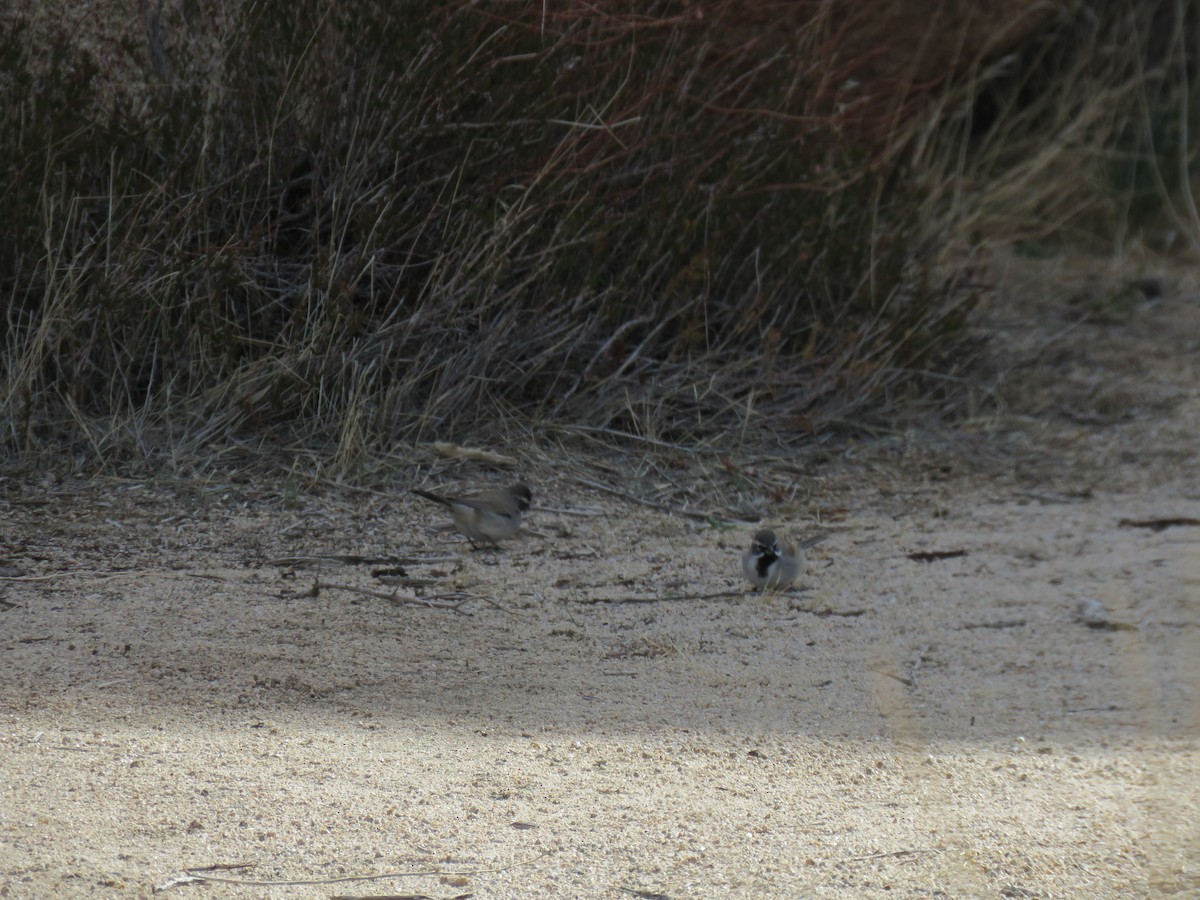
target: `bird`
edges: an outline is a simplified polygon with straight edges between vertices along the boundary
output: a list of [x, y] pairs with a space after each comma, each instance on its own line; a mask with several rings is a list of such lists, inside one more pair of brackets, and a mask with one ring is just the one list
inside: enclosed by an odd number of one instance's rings
[[799, 578], [804, 564], [803, 549], [816, 543], [824, 536], [810, 539], [798, 549], [786, 541], [780, 542], [771, 529], [762, 529], [755, 533], [750, 546], [742, 555], [742, 569], [745, 576], [755, 589], [783, 589]]
[[524, 483], [517, 483], [505, 488], [488, 490], [461, 497], [444, 496], [414, 488], [413, 493], [446, 507], [451, 513], [456, 528], [475, 546], [481, 543], [497, 547], [499, 541], [512, 537], [520, 527], [522, 516], [531, 506], [532, 496], [530, 489]]

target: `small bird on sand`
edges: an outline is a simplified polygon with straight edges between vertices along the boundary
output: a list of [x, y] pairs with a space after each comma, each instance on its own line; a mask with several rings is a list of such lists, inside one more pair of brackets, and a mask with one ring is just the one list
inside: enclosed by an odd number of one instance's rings
[[522, 516], [531, 506], [532, 496], [530, 489], [520, 482], [505, 488], [489, 490], [462, 497], [444, 496], [414, 488], [413, 493], [446, 507], [451, 513], [456, 528], [475, 546], [479, 543], [489, 544], [494, 547], [502, 540], [512, 537], [520, 527]]
[[742, 569], [746, 578], [756, 590], [769, 589], [777, 590], [788, 586], [798, 578], [804, 566], [804, 549], [820, 541], [824, 535], [809, 539], [798, 549], [785, 541], [779, 541], [771, 529], [762, 529], [755, 534], [749, 549], [742, 555]]

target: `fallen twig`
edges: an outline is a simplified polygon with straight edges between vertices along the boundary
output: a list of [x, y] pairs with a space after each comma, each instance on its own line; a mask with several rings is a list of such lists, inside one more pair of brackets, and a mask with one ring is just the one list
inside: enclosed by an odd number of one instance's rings
[[871, 667], [869, 670], [875, 673], [895, 680], [906, 686], [910, 687], [914, 686], [914, 681], [907, 677], [888, 671]]
[[908, 849], [877, 853], [860, 856], [847, 857], [836, 860], [835, 863], [840, 863], [854, 861], [859, 861], [915, 855], [923, 855], [941, 853], [946, 851], [939, 848], [932, 848], [930, 849]]
[[466, 597], [455, 603], [442, 602], [435, 598], [402, 597], [393, 592], [388, 593], [355, 586], [324, 582], [315, 579], [310, 595], [316, 597], [321, 589], [341, 590], [382, 599], [397, 605], [410, 605], [452, 610], [461, 612], [460, 607], [472, 597]]
[[963, 557], [967, 555], [968, 551], [964, 549], [955, 549], [957, 550], [939, 551], [918, 551], [907, 554], [907, 558], [914, 561], [926, 563], [943, 560]]
[[1156, 532], [1175, 527], [1200, 526], [1200, 519], [1189, 517], [1170, 517], [1139, 520], [1123, 518], [1118, 523], [1119, 527], [1148, 529]]
[[625, 887], [621, 886], [619, 890], [637, 897], [641, 898], [641, 900], [671, 900], [670, 895], [663, 893]]
[[1012, 619], [1010, 620], [1000, 620], [991, 622], [969, 623], [959, 626], [959, 630], [988, 629], [1003, 629], [1024, 627], [1026, 624], [1026, 619]]
[[516, 466], [519, 461], [514, 457], [477, 448], [471, 448], [448, 442], [433, 442], [433, 448], [438, 454], [445, 457], [456, 459], [489, 463], [497, 465]]
[[[319, 879], [277, 880], [253, 880], [234, 878], [205, 874], [206, 869], [185, 869], [186, 876], [196, 880], [250, 887], [273, 887], [325, 885], [358, 881], [375, 881], [393, 878], [414, 877], [474, 877], [499, 873], [533, 864], [552, 854], [553, 850], [548, 850], [539, 855], [527, 860], [504, 866], [487, 869], [465, 870], [454, 871], [441, 869], [405, 872], [397, 871], [368, 875], [351, 875]], [[162, 889], [173, 886], [178, 883], [185, 883], [176, 878], [164, 885]], [[156, 886], [155, 893], [161, 889]]]
[[279, 557], [267, 561], [265, 565], [278, 566], [300, 566], [336, 563], [347, 565], [382, 565], [405, 566], [428, 565], [453, 561], [456, 556], [443, 554], [435, 556], [381, 557], [330, 554], [330, 555], [296, 556]]
[[539, 504], [535, 504], [533, 509], [540, 513], [550, 513], [554, 514], [587, 518], [601, 518], [610, 515], [608, 511], [600, 509], [591, 509], [571, 507], [546, 506]]
[[672, 507], [634, 495], [595, 481], [578, 476], [574, 476], [574, 480], [583, 485], [659, 511], [691, 518], [703, 521], [723, 521], [723, 519], [715, 514]]
[[691, 601], [727, 598], [740, 598], [748, 595], [743, 591], [724, 591], [715, 593], [703, 594], [671, 595], [656, 597], [590, 597], [578, 599], [573, 599], [569, 602], [585, 605], [614, 604], [644, 604], [666, 602]]
[[836, 610], [830, 607], [810, 608], [793, 602], [789, 604], [789, 609], [810, 614], [820, 618], [835, 617], [843, 617], [850, 618], [862, 616], [868, 611], [864, 608], [857, 608], [841, 610]]

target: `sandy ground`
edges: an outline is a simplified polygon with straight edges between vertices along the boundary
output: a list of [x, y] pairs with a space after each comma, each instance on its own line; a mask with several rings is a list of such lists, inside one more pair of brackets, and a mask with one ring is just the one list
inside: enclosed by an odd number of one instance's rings
[[[25, 471], [4, 477], [0, 612], [0, 897], [138, 896], [215, 897], [1108, 897], [1200, 895], [1200, 550], [1200, 508], [1200, 299], [1170, 280], [1165, 298], [1129, 302], [1105, 280], [1050, 271], [994, 313], [995, 353], [1009, 367], [1000, 412], [951, 433], [915, 433], [843, 446], [823, 465], [752, 456], [727, 460], [739, 483], [713, 511], [725, 517], [754, 508], [795, 538], [820, 529], [802, 587], [786, 595], [745, 594], [736, 573], [752, 524], [726, 527], [624, 501], [541, 468], [529, 474], [537, 495], [528, 533], [491, 555], [429, 532], [440, 512], [400, 493], [208, 479], [79, 482]], [[405, 558], [424, 595], [458, 609], [413, 605], [329, 587], [313, 594], [313, 580], [390, 591], [372, 572], [388, 565], [294, 559], [339, 554]], [[656, 480], [653, 460], [624, 457], [620, 490], [647, 496]], [[448, 470], [447, 480], [505, 480], [505, 474], [465, 466]], [[688, 456], [661, 470], [688, 479]]]

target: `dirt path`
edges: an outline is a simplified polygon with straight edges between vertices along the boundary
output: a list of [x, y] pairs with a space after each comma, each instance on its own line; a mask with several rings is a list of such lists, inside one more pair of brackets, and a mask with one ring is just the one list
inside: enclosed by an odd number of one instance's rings
[[[1031, 328], [1022, 302], [997, 310], [998, 352], [1012, 365], [1001, 414], [947, 439], [903, 438], [848, 450], [813, 476], [784, 465], [752, 473], [792, 488], [770, 518], [795, 536], [821, 526], [830, 536], [812, 552], [804, 589], [787, 596], [744, 595], [734, 574], [752, 526], [724, 529], [624, 503], [565, 480], [540, 479], [532, 529], [496, 557], [451, 547], [451, 559], [408, 567], [464, 603], [458, 610], [410, 606], [330, 588], [312, 596], [313, 565], [279, 558], [326, 553], [440, 553], [446, 546], [424, 529], [439, 513], [398, 496], [207, 482], [66, 482], [25, 474], [0, 481], [6, 508], [0, 599], [0, 897], [115, 896], [315, 897], [405, 894], [435, 897], [1084, 897], [1195, 895], [1200, 885], [1200, 526], [1196, 449], [1200, 429], [1200, 301], [1177, 283], [1162, 300], [1081, 316], [1061, 271], [1052, 279], [1067, 299]], [[384, 590], [368, 564], [322, 567], [321, 580]], [[188, 867], [235, 866], [206, 874], [247, 884], [176, 882]], [[426, 873], [341, 883], [332, 879], [378, 873]], [[1080, 275], [1086, 303], [1109, 297]], [[1035, 304], [1042, 277], [1020, 295]]]

